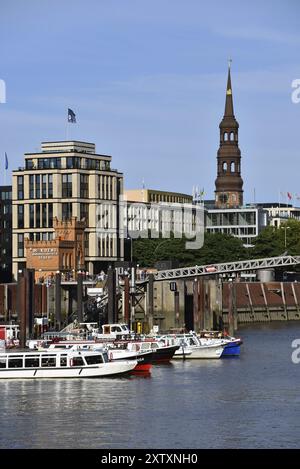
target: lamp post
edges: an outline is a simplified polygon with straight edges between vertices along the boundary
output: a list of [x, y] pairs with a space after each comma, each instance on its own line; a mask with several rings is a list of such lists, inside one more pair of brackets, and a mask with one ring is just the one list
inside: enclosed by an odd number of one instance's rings
[[285, 234], [284, 237], [284, 243], [286, 249], [287, 246], [287, 230], [291, 228], [289, 226], [285, 226], [283, 227], [284, 229]]

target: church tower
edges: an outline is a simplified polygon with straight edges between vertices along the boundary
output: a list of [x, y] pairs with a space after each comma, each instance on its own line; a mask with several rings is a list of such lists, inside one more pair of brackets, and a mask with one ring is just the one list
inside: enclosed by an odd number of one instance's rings
[[219, 126], [220, 130], [220, 146], [217, 155], [217, 177], [215, 183], [215, 204], [216, 208], [235, 208], [243, 205], [243, 181], [241, 177], [241, 153], [238, 144], [238, 133], [239, 125], [234, 115], [230, 68], [230, 62], [229, 60], [227, 87], [226, 93], [225, 112], [222, 120]]

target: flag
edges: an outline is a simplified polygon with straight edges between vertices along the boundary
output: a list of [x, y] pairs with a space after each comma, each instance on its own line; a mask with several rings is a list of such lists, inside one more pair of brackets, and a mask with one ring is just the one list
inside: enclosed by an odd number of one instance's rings
[[292, 194], [289, 192], [287, 192], [287, 196], [290, 201], [292, 198]]
[[69, 107], [68, 110], [68, 122], [75, 123], [76, 123], [76, 116], [74, 112]]
[[5, 170], [9, 169], [8, 168], [8, 161], [7, 154], [5, 151]]

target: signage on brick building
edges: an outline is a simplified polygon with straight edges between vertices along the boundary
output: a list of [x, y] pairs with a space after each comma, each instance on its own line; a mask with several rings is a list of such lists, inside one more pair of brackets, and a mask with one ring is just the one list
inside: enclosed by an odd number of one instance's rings
[[54, 256], [57, 256], [58, 254], [58, 249], [56, 248], [44, 248], [40, 247], [42, 248], [32, 248], [31, 251], [32, 256], [37, 256], [41, 259], [49, 259]]

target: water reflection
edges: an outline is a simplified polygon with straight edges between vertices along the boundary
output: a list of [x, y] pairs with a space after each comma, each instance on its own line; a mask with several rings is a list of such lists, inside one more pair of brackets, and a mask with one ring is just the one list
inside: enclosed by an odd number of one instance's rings
[[122, 378], [87, 379], [77, 380], [25, 380], [15, 381], [3, 380], [0, 384], [0, 448], [150, 448], [253, 447], [297, 447], [300, 433], [300, 395], [299, 391], [300, 379], [299, 367], [291, 363], [291, 340], [300, 336], [300, 324], [288, 324], [281, 327], [245, 328], [241, 331], [244, 341], [240, 359], [210, 360], [177, 360], [169, 364], [154, 365], [150, 374], [139, 373]]

